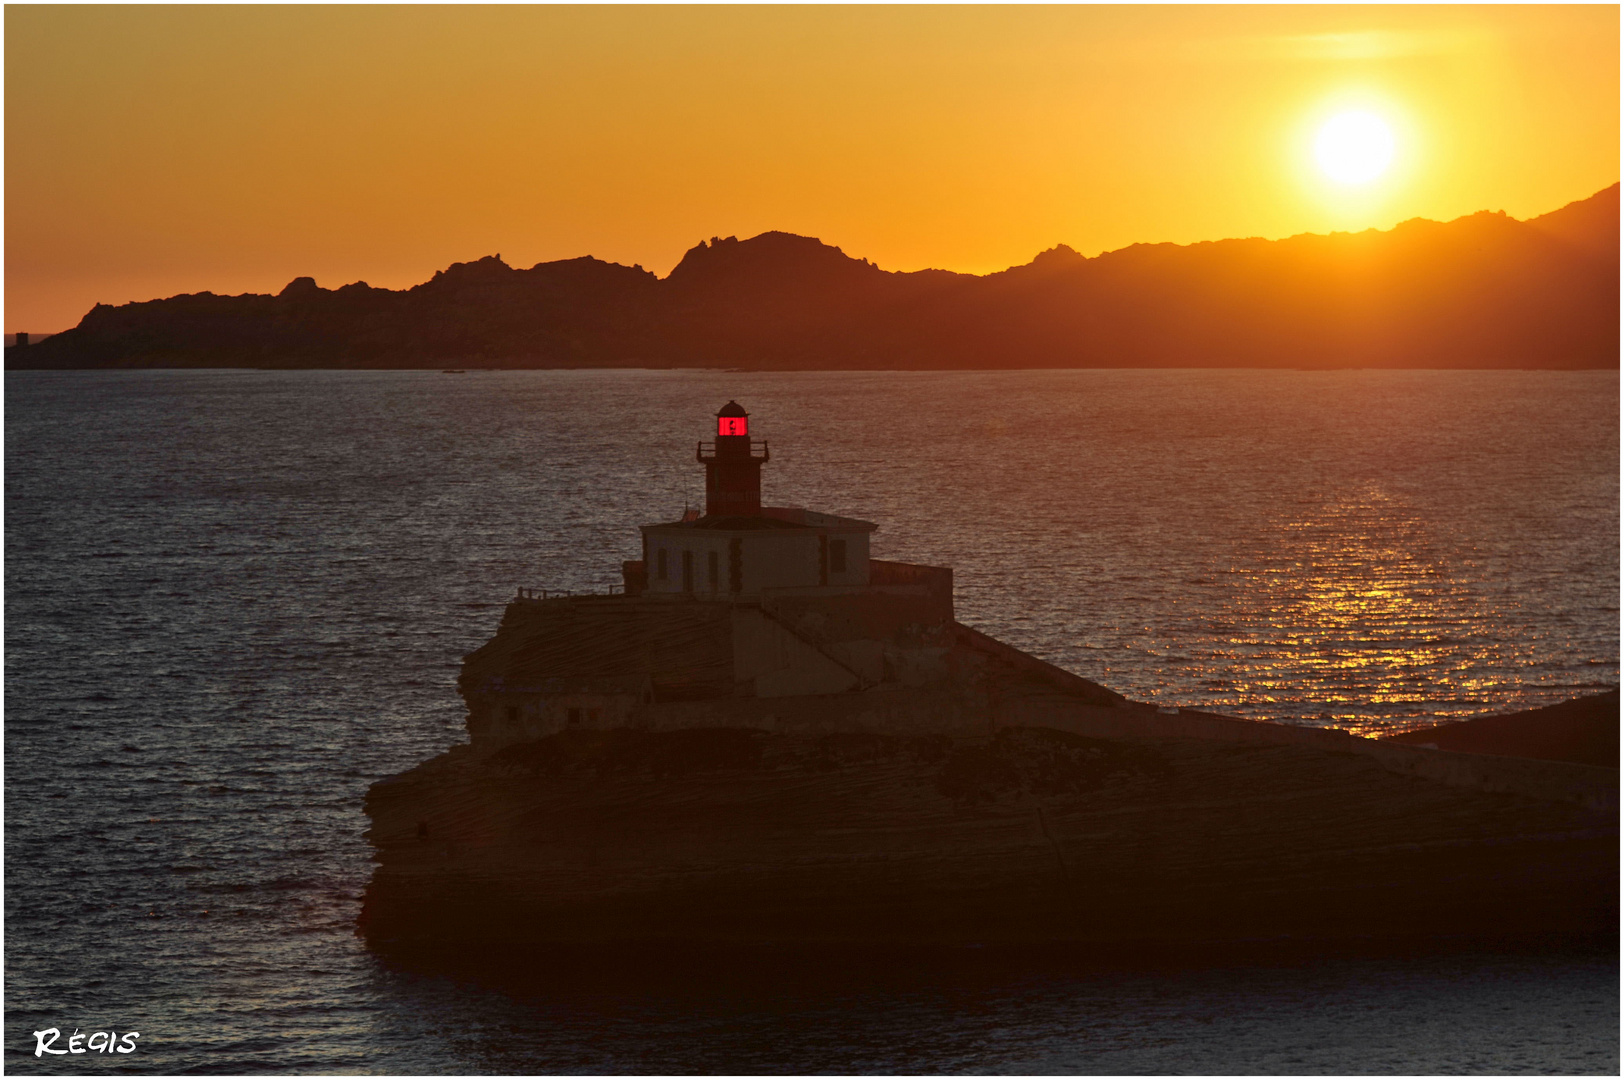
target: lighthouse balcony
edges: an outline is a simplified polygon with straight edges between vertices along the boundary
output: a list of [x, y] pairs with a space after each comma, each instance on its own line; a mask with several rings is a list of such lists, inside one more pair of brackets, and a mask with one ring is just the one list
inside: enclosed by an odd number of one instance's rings
[[745, 458], [764, 463], [770, 460], [770, 451], [767, 441], [750, 439], [737, 438], [737, 445], [719, 442], [709, 442], [701, 441], [697, 443], [696, 458], [700, 463], [710, 463], [722, 458]]

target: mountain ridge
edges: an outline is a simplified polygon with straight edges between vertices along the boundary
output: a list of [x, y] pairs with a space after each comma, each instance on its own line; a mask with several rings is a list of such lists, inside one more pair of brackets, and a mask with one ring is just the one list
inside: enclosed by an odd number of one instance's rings
[[1616, 368], [1619, 363], [1619, 184], [1525, 222], [1486, 210], [1442, 223], [1416, 217], [1387, 230], [1131, 245], [1089, 257], [1059, 243], [1022, 264], [980, 276], [943, 270], [889, 271], [814, 238], [780, 231], [700, 241], [666, 276], [585, 255], [515, 269], [496, 255], [455, 263], [415, 286], [393, 291], [355, 282], [330, 290], [301, 275], [275, 294], [189, 294], [116, 306], [97, 304], [73, 329], [6, 353], [10, 369], [106, 367], [661, 367], [720, 366], [764, 369], [1246, 366], [1501, 367]]

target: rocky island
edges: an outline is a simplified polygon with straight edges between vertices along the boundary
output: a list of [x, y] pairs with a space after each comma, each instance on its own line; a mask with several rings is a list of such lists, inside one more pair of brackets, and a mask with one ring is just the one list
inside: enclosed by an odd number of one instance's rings
[[1286, 938], [1315, 941], [1552, 933], [1605, 937], [1616, 932], [1618, 883], [1617, 697], [1611, 697], [1612, 765], [1439, 748], [1444, 740], [1384, 740], [1142, 704], [986, 636], [955, 620], [951, 570], [870, 558], [870, 522], [761, 503], [761, 472], [771, 452], [752, 438], [746, 411], [730, 401], [695, 456], [706, 472], [706, 510], [642, 528], [642, 559], [623, 564], [624, 587], [611, 596], [521, 592], [508, 604], [494, 638], [466, 658], [460, 678], [470, 741], [370, 789], [366, 804], [377, 861], [359, 928], [372, 945], [566, 945], [604, 943], [859, 945], [1065, 944], [1106, 947]]

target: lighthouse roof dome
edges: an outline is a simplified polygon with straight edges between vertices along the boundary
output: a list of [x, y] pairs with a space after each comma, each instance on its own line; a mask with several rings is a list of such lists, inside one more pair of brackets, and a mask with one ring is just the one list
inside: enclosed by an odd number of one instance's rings
[[730, 400], [727, 404], [722, 407], [716, 415], [720, 418], [725, 417], [745, 417], [748, 415], [745, 409], [734, 400]]

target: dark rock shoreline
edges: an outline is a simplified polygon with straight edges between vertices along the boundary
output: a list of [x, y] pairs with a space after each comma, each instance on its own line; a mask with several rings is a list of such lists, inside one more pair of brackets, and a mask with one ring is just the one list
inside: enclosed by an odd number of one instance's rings
[[1560, 761], [1617, 769], [1620, 761], [1620, 692], [1616, 689], [1541, 708], [1438, 725], [1387, 737], [1388, 741], [1449, 751]]
[[1411, 942], [1426, 937], [1495, 942], [1542, 934], [1594, 939], [1617, 931], [1618, 809], [1455, 787], [1390, 771], [1370, 757], [1312, 747], [1156, 737], [1099, 740], [1052, 728], [1010, 726], [989, 735], [891, 738], [858, 732], [805, 734], [731, 728], [660, 732], [565, 732], [484, 757], [460, 747], [372, 789], [367, 806], [380, 864], [367, 893], [360, 931], [375, 945], [579, 946], [639, 942], [671, 946], [1087, 946], [1130, 951], [1146, 943], [1216, 947], [1254, 939]]

